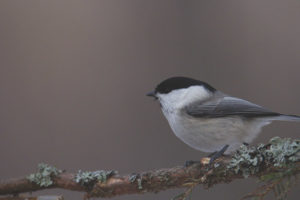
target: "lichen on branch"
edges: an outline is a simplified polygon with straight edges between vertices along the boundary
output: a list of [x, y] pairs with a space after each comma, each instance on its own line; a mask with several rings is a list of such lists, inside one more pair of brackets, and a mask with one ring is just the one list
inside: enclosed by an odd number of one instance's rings
[[[86, 192], [86, 197], [111, 197], [126, 194], [142, 194], [148, 192], [157, 192], [173, 188], [188, 188], [182, 195], [177, 196], [182, 199], [190, 196], [192, 190], [198, 185], [203, 185], [205, 189], [220, 183], [228, 183], [236, 179], [240, 179], [250, 177], [255, 177], [267, 184], [262, 187], [255, 192], [248, 195], [248, 197], [262, 197], [268, 193], [267, 191], [276, 190], [279, 196], [285, 196], [291, 185], [290, 182], [284, 182], [294, 176], [300, 173], [300, 140], [295, 140], [276, 137], [271, 139], [269, 143], [252, 146], [243, 145], [234, 155], [222, 157], [216, 160], [213, 165], [209, 165], [209, 158], [203, 158], [200, 162], [187, 167], [181, 166], [166, 169], [162, 169], [124, 175], [120, 175], [113, 171], [100, 170], [96, 171], [79, 171], [75, 174], [69, 173], [46, 164], [40, 164], [37, 172], [23, 178], [0, 181], [0, 195], [16, 194], [35, 191], [50, 188], [60, 188], [70, 190]], [[283, 183], [288, 186], [280, 195], [276, 189], [278, 185], [282, 187]]]
[[105, 183], [109, 177], [116, 174], [117, 172], [113, 170], [107, 171], [103, 170], [93, 171], [85, 171], [79, 170], [77, 174], [75, 176], [75, 182], [87, 187], [92, 186], [97, 182]]
[[54, 167], [44, 163], [40, 163], [39, 165], [38, 163], [38, 172], [30, 174], [27, 178], [30, 182], [34, 183], [42, 187], [47, 187], [52, 185], [53, 184], [53, 180], [52, 179], [62, 173], [62, 170], [60, 170]]
[[300, 160], [300, 140], [291, 140], [290, 138], [286, 138], [274, 137], [266, 145], [262, 144], [255, 146], [242, 145], [232, 157], [229, 164], [227, 165], [228, 170], [234, 170], [235, 173], [241, 173], [245, 178], [258, 172], [261, 170], [262, 165], [270, 165], [276, 167], [282, 167], [291, 164]]

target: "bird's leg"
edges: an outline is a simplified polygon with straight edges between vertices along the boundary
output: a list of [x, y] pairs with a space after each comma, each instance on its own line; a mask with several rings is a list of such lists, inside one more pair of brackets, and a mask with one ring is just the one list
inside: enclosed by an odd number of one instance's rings
[[215, 152], [210, 155], [208, 156], [210, 156], [210, 160], [209, 165], [210, 165], [218, 158], [222, 156], [227, 149], [228, 149], [229, 145], [225, 145], [221, 150]]
[[210, 158], [219, 151], [216, 151], [212, 153], [207, 156], [210, 157]]

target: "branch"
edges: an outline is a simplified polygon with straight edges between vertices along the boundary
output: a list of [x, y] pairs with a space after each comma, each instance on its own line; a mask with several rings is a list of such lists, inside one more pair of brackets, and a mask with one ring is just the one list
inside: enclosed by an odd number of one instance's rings
[[11, 194], [15, 195], [20, 193], [29, 192], [51, 188], [58, 188], [77, 191], [86, 192], [86, 198], [95, 197], [110, 197], [127, 194], [142, 194], [148, 192], [157, 192], [173, 188], [188, 188], [186, 193], [190, 193], [193, 187], [200, 184], [207, 188], [220, 183], [228, 183], [234, 180], [249, 177], [256, 177], [261, 178], [271, 174], [273, 178], [281, 174], [281, 178], [288, 172], [293, 175], [299, 174], [300, 170], [300, 159], [299, 154], [300, 148], [298, 140], [293, 141], [289, 139], [285, 139], [275, 138], [270, 141], [270, 144], [264, 145], [260, 145], [256, 147], [243, 146], [231, 157], [222, 157], [216, 160], [213, 166], [208, 165], [210, 158], [204, 158], [198, 163], [193, 164], [187, 167], [179, 166], [171, 168], [148, 171], [137, 174], [120, 175], [113, 171], [106, 171], [84, 172], [80, 171], [76, 174], [64, 172], [48, 165], [39, 165], [39, 171], [26, 177], [4, 181], [0, 181], [0, 195], [7, 195]]

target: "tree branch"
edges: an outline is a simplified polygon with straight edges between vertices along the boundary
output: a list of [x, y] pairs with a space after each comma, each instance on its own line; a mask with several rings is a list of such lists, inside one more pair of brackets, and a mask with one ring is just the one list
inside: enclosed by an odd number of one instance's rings
[[[39, 172], [26, 177], [0, 181], [0, 195], [7, 195], [11, 194], [15, 195], [20, 193], [29, 192], [51, 188], [58, 188], [70, 190], [86, 192], [86, 198], [95, 197], [110, 197], [127, 194], [142, 194], [148, 192], [157, 192], [173, 188], [189, 188], [188, 192], [197, 185], [201, 184], [208, 188], [216, 184], [223, 183], [228, 183], [236, 179], [248, 177], [261, 177], [267, 174], [284, 174], [288, 171], [293, 175], [300, 173], [299, 144], [299, 140], [295, 143], [299, 149], [295, 149], [291, 142], [296, 142], [289, 140], [289, 146], [296, 150], [293, 152], [288, 151], [278, 146], [281, 150], [283, 154], [276, 154], [275, 145], [271, 143], [267, 145], [255, 147], [244, 146], [233, 157], [222, 157], [216, 160], [213, 166], [208, 166], [209, 158], [203, 158], [200, 162], [187, 167], [179, 166], [171, 168], [148, 171], [137, 174], [120, 175], [113, 171], [79, 172], [76, 174], [67, 173], [47, 165], [40, 166]], [[284, 160], [276, 161], [274, 156], [278, 157], [283, 156]], [[271, 152], [275, 155], [267, 155]]]

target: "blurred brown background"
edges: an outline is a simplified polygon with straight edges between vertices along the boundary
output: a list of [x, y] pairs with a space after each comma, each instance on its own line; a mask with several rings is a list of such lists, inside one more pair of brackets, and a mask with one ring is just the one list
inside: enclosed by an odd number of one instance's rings
[[[216, 1], [142, 1], [138, 0], [66, 1], [59, 0], [45, 1], [23, 1], [1, 0], [0, 5], [0, 145], [0, 178], [4, 179], [26, 175], [36, 169], [38, 163], [45, 162], [73, 172], [78, 170], [115, 169], [122, 174], [183, 164], [187, 160], [196, 160], [205, 155], [186, 146], [173, 135], [156, 102], [146, 97], [145, 93], [153, 89], [156, 84], [165, 78], [176, 75], [185, 75], [206, 81], [222, 91], [257, 103], [279, 112], [300, 114], [299, 102], [300, 98], [299, 82], [300, 62], [300, 0], [260, 0], [242, 1], [238, 0]], [[230, 184], [217, 186], [207, 191], [198, 186], [193, 195], [193, 199], [238, 199], [255, 188], [256, 180], [239, 180]], [[299, 138], [300, 124], [283, 122], [278, 122], [266, 127], [256, 142], [265, 142], [274, 135]], [[173, 190], [154, 194], [123, 196], [112, 199], [170, 199], [182, 190]], [[66, 199], [82, 199], [82, 193], [70, 192], [59, 190], [47, 190], [42, 194], [63, 194]], [[296, 199], [300, 195], [299, 186], [290, 194], [289, 199]]]

